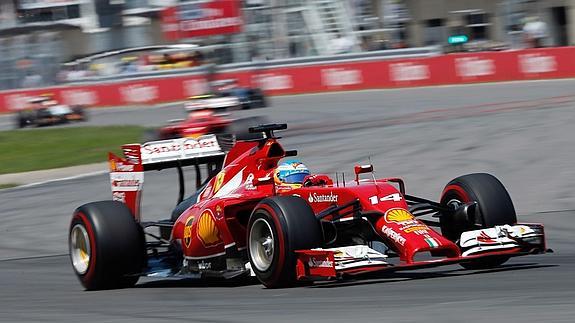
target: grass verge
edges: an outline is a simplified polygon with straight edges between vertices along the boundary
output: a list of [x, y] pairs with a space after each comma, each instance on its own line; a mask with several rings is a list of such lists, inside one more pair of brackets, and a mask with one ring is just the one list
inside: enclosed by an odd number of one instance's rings
[[2, 189], [13, 188], [19, 186], [20, 186], [20, 184], [14, 183], [7, 183], [1, 184], [0, 182], [0, 190]]
[[136, 126], [106, 126], [104, 127], [78, 127], [60, 128], [32, 129], [5, 131], [0, 131], [0, 174], [14, 173], [64, 167], [107, 161], [107, 152], [111, 151], [119, 153], [121, 144], [138, 142], [145, 128]]

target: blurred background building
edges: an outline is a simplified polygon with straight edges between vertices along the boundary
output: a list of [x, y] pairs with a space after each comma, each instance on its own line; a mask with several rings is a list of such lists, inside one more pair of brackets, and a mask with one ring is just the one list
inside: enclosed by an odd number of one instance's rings
[[0, 5], [0, 89], [51, 85], [59, 81], [60, 64], [73, 58], [116, 49], [161, 44], [188, 43], [198, 44], [212, 51], [220, 64], [356, 53], [397, 48], [436, 45], [450, 52], [450, 43], [466, 43], [457, 50], [499, 50], [533, 46], [526, 39], [526, 35], [539, 35], [538, 46], [562, 46], [575, 44], [575, 0], [288, 0], [212, 0], [190, 1], [168, 0], [1, 0]]

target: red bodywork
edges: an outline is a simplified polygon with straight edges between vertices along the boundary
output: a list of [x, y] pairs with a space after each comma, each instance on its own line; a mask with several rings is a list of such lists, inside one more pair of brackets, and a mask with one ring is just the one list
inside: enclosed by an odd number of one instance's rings
[[204, 134], [213, 133], [223, 133], [227, 127], [231, 124], [231, 120], [227, 118], [225, 114], [217, 113], [211, 109], [202, 109], [189, 112], [186, 119], [173, 124], [168, 125], [160, 129], [159, 134], [160, 139], [166, 139], [184, 137], [197, 137]]
[[[298, 196], [307, 201], [316, 215], [336, 206], [356, 203], [360, 206], [362, 217], [370, 217], [374, 230], [399, 257], [399, 265], [368, 265], [336, 271], [334, 264], [334, 251], [324, 250], [298, 250], [297, 274], [299, 279], [324, 279], [335, 278], [342, 274], [356, 275], [374, 271], [422, 268], [466, 261], [480, 257], [499, 255], [525, 255], [525, 250], [517, 248], [487, 252], [480, 255], [463, 256], [459, 246], [447, 239], [410, 213], [402, 181], [396, 178], [360, 179], [360, 174], [372, 175], [372, 167], [355, 167], [356, 180], [345, 183], [334, 182], [328, 178], [327, 185], [304, 187], [294, 189], [276, 184], [273, 179], [273, 173], [281, 159], [289, 155], [274, 137], [256, 141], [239, 141], [225, 157], [222, 170], [208, 182], [199, 194], [195, 203], [181, 214], [173, 226], [171, 237], [172, 242], [180, 245], [185, 261], [201, 261], [218, 257], [227, 257], [232, 252], [241, 252], [246, 249], [247, 225], [251, 213], [262, 199], [276, 195]], [[135, 193], [123, 200], [138, 216], [139, 194]], [[125, 164], [131, 162], [111, 155], [113, 169], [126, 168]], [[434, 259], [417, 261], [416, 256], [423, 253], [430, 254]], [[353, 220], [352, 214], [333, 221], [344, 221]], [[137, 158], [134, 171], [142, 171]], [[322, 221], [330, 221], [335, 215], [328, 215]], [[124, 147], [133, 150], [138, 148], [129, 145]]]

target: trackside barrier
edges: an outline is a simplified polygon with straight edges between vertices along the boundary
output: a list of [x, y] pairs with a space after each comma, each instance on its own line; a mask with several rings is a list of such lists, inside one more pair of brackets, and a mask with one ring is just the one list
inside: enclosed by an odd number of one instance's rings
[[[216, 77], [220, 79], [236, 78], [242, 86], [259, 86], [269, 95], [278, 95], [379, 88], [413, 87], [464, 83], [563, 78], [575, 77], [575, 47], [561, 47], [559, 48], [531, 49], [514, 51], [466, 53], [443, 55], [429, 57], [383, 60], [379, 59], [355, 61], [345, 61], [277, 67], [245, 68], [228, 71], [221, 71]], [[162, 103], [181, 100], [187, 97], [203, 93], [206, 88], [206, 80], [202, 74], [192, 74], [164, 75], [157, 77], [88, 83], [39, 89], [15, 90], [0, 92], [0, 114], [23, 108], [30, 97], [48, 92], [53, 93], [60, 100], [68, 105], [115, 106]]]

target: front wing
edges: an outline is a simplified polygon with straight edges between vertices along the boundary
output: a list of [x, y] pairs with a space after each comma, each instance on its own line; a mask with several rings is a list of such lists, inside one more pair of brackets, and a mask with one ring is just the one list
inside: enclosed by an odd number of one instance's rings
[[543, 253], [547, 252], [545, 241], [544, 228], [542, 224], [525, 224], [497, 226], [492, 228], [463, 232], [459, 244], [461, 252], [459, 256], [411, 262], [401, 262], [397, 265], [387, 262], [387, 256], [365, 246], [350, 246], [337, 248], [302, 250], [296, 251], [297, 257], [296, 271], [298, 280], [328, 280], [379, 272], [389, 272], [434, 267], [501, 256], [510, 257]]

